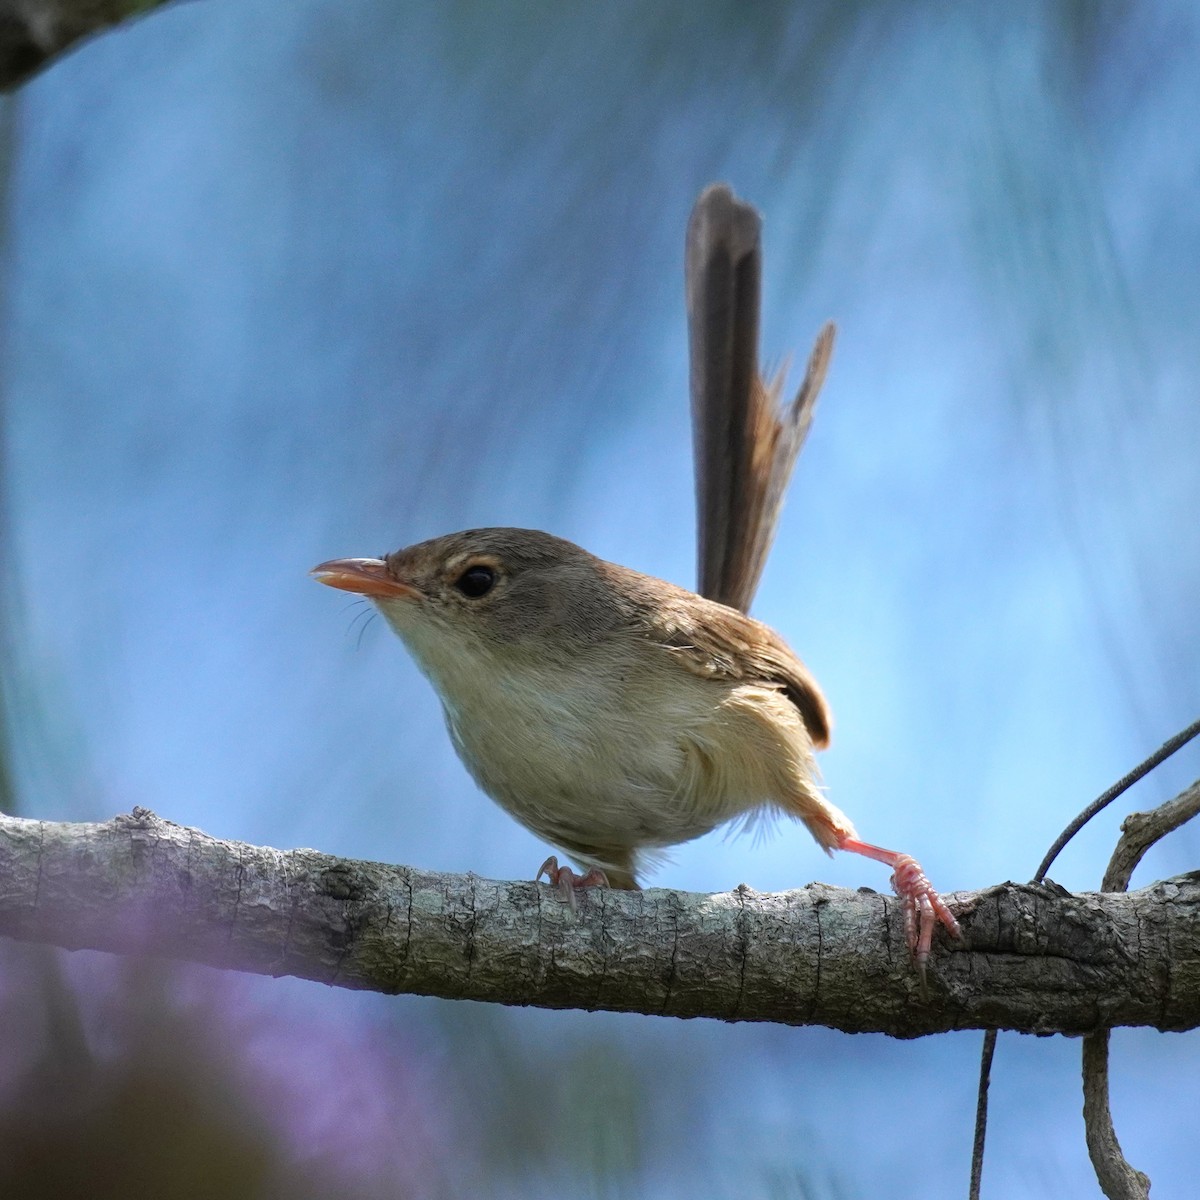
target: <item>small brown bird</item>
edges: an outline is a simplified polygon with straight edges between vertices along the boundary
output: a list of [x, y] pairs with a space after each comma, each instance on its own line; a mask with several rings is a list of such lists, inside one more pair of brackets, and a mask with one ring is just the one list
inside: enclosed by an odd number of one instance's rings
[[912, 857], [860, 842], [849, 820], [818, 787], [814, 751], [829, 744], [830, 712], [814, 678], [776, 632], [746, 614], [769, 550], [786, 483], [807, 431], [832, 348], [833, 327], [822, 330], [799, 393], [787, 411], [778, 411], [783, 373], [767, 383], [757, 370], [760, 225], [757, 213], [718, 184], [701, 194], [688, 227], [687, 272], [700, 538], [700, 594], [600, 559], [566, 540], [535, 530], [493, 528], [455, 533], [401, 549], [381, 559], [339, 559], [313, 569], [319, 582], [371, 598], [440, 695], [453, 745], [480, 787], [516, 819], [587, 868], [581, 877], [551, 856], [540, 870], [574, 903], [574, 888], [598, 885], [636, 889], [639, 856], [695, 838], [733, 819], [767, 810], [799, 818], [824, 849], [857, 852], [889, 865], [905, 910], [910, 946], [923, 966], [937, 919], [957, 936], [958, 924]]

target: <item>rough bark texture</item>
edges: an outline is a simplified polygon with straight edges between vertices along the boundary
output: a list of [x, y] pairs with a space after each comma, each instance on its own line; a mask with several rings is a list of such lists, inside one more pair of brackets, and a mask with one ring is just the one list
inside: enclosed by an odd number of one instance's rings
[[165, 0], [0, 0], [0, 91], [9, 91], [24, 82], [81, 39], [101, 32], [125, 20], [142, 14], [160, 6]]
[[1106, 1026], [1145, 1025], [1176, 1031], [1200, 1025], [1200, 873], [1187, 874], [1129, 894], [1070, 894], [1058, 888], [1008, 884], [951, 898], [964, 927], [965, 942], [936, 941], [926, 998], [906, 953], [899, 909], [893, 898], [814, 884], [786, 893], [762, 895], [744, 887], [722, 894], [585, 891], [576, 918], [551, 888], [529, 882], [507, 883], [343, 859], [308, 850], [282, 851], [220, 840], [138, 810], [103, 824], [65, 824], [0, 817], [0, 934], [73, 948], [159, 955], [270, 975], [287, 974], [344, 987], [521, 1004], [807, 1024], [912, 1037], [953, 1029], [990, 1027], [1078, 1034]]
[[965, 944], [937, 941], [926, 999], [908, 960], [897, 903], [887, 896], [810, 884], [793, 892], [760, 895], [745, 887], [721, 894], [587, 890], [576, 918], [550, 888], [341, 859], [309, 850], [282, 851], [212, 838], [139, 809], [104, 824], [70, 824], [0, 818], [0, 933], [57, 946], [161, 955], [276, 976], [287, 974], [338, 986], [541, 1006], [782, 1022], [916, 1037], [955, 1028], [1011, 1028], [1032, 1033], [1084, 1033], [1103, 1026], [1142, 1025], [1180, 1031], [1200, 1025], [1200, 873], [1181, 876], [1125, 896], [1013, 885], [953, 896], [966, 936]]

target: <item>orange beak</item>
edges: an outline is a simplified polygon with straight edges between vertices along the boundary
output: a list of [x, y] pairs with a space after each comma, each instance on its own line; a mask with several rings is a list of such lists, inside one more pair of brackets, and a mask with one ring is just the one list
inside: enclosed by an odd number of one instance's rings
[[398, 598], [417, 599], [421, 593], [415, 588], [390, 576], [383, 560], [367, 558], [346, 558], [327, 561], [313, 568], [310, 574], [319, 582], [338, 589], [361, 594], [374, 598]]

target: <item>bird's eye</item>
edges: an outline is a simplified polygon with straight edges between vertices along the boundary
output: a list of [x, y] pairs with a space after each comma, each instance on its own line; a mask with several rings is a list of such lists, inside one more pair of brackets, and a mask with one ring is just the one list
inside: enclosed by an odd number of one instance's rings
[[496, 572], [491, 566], [476, 564], [463, 572], [453, 585], [465, 596], [473, 599], [482, 597], [490, 591], [496, 582]]

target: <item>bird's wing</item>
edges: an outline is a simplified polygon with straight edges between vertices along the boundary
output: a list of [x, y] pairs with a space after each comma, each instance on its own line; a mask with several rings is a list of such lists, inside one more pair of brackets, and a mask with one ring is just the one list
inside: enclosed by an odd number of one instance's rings
[[650, 632], [677, 660], [697, 676], [718, 680], [776, 685], [798, 709], [815, 748], [822, 749], [829, 745], [832, 721], [828, 705], [813, 675], [773, 629], [729, 607], [708, 603], [699, 610], [693, 597], [690, 604], [671, 605], [664, 611], [665, 621]]

